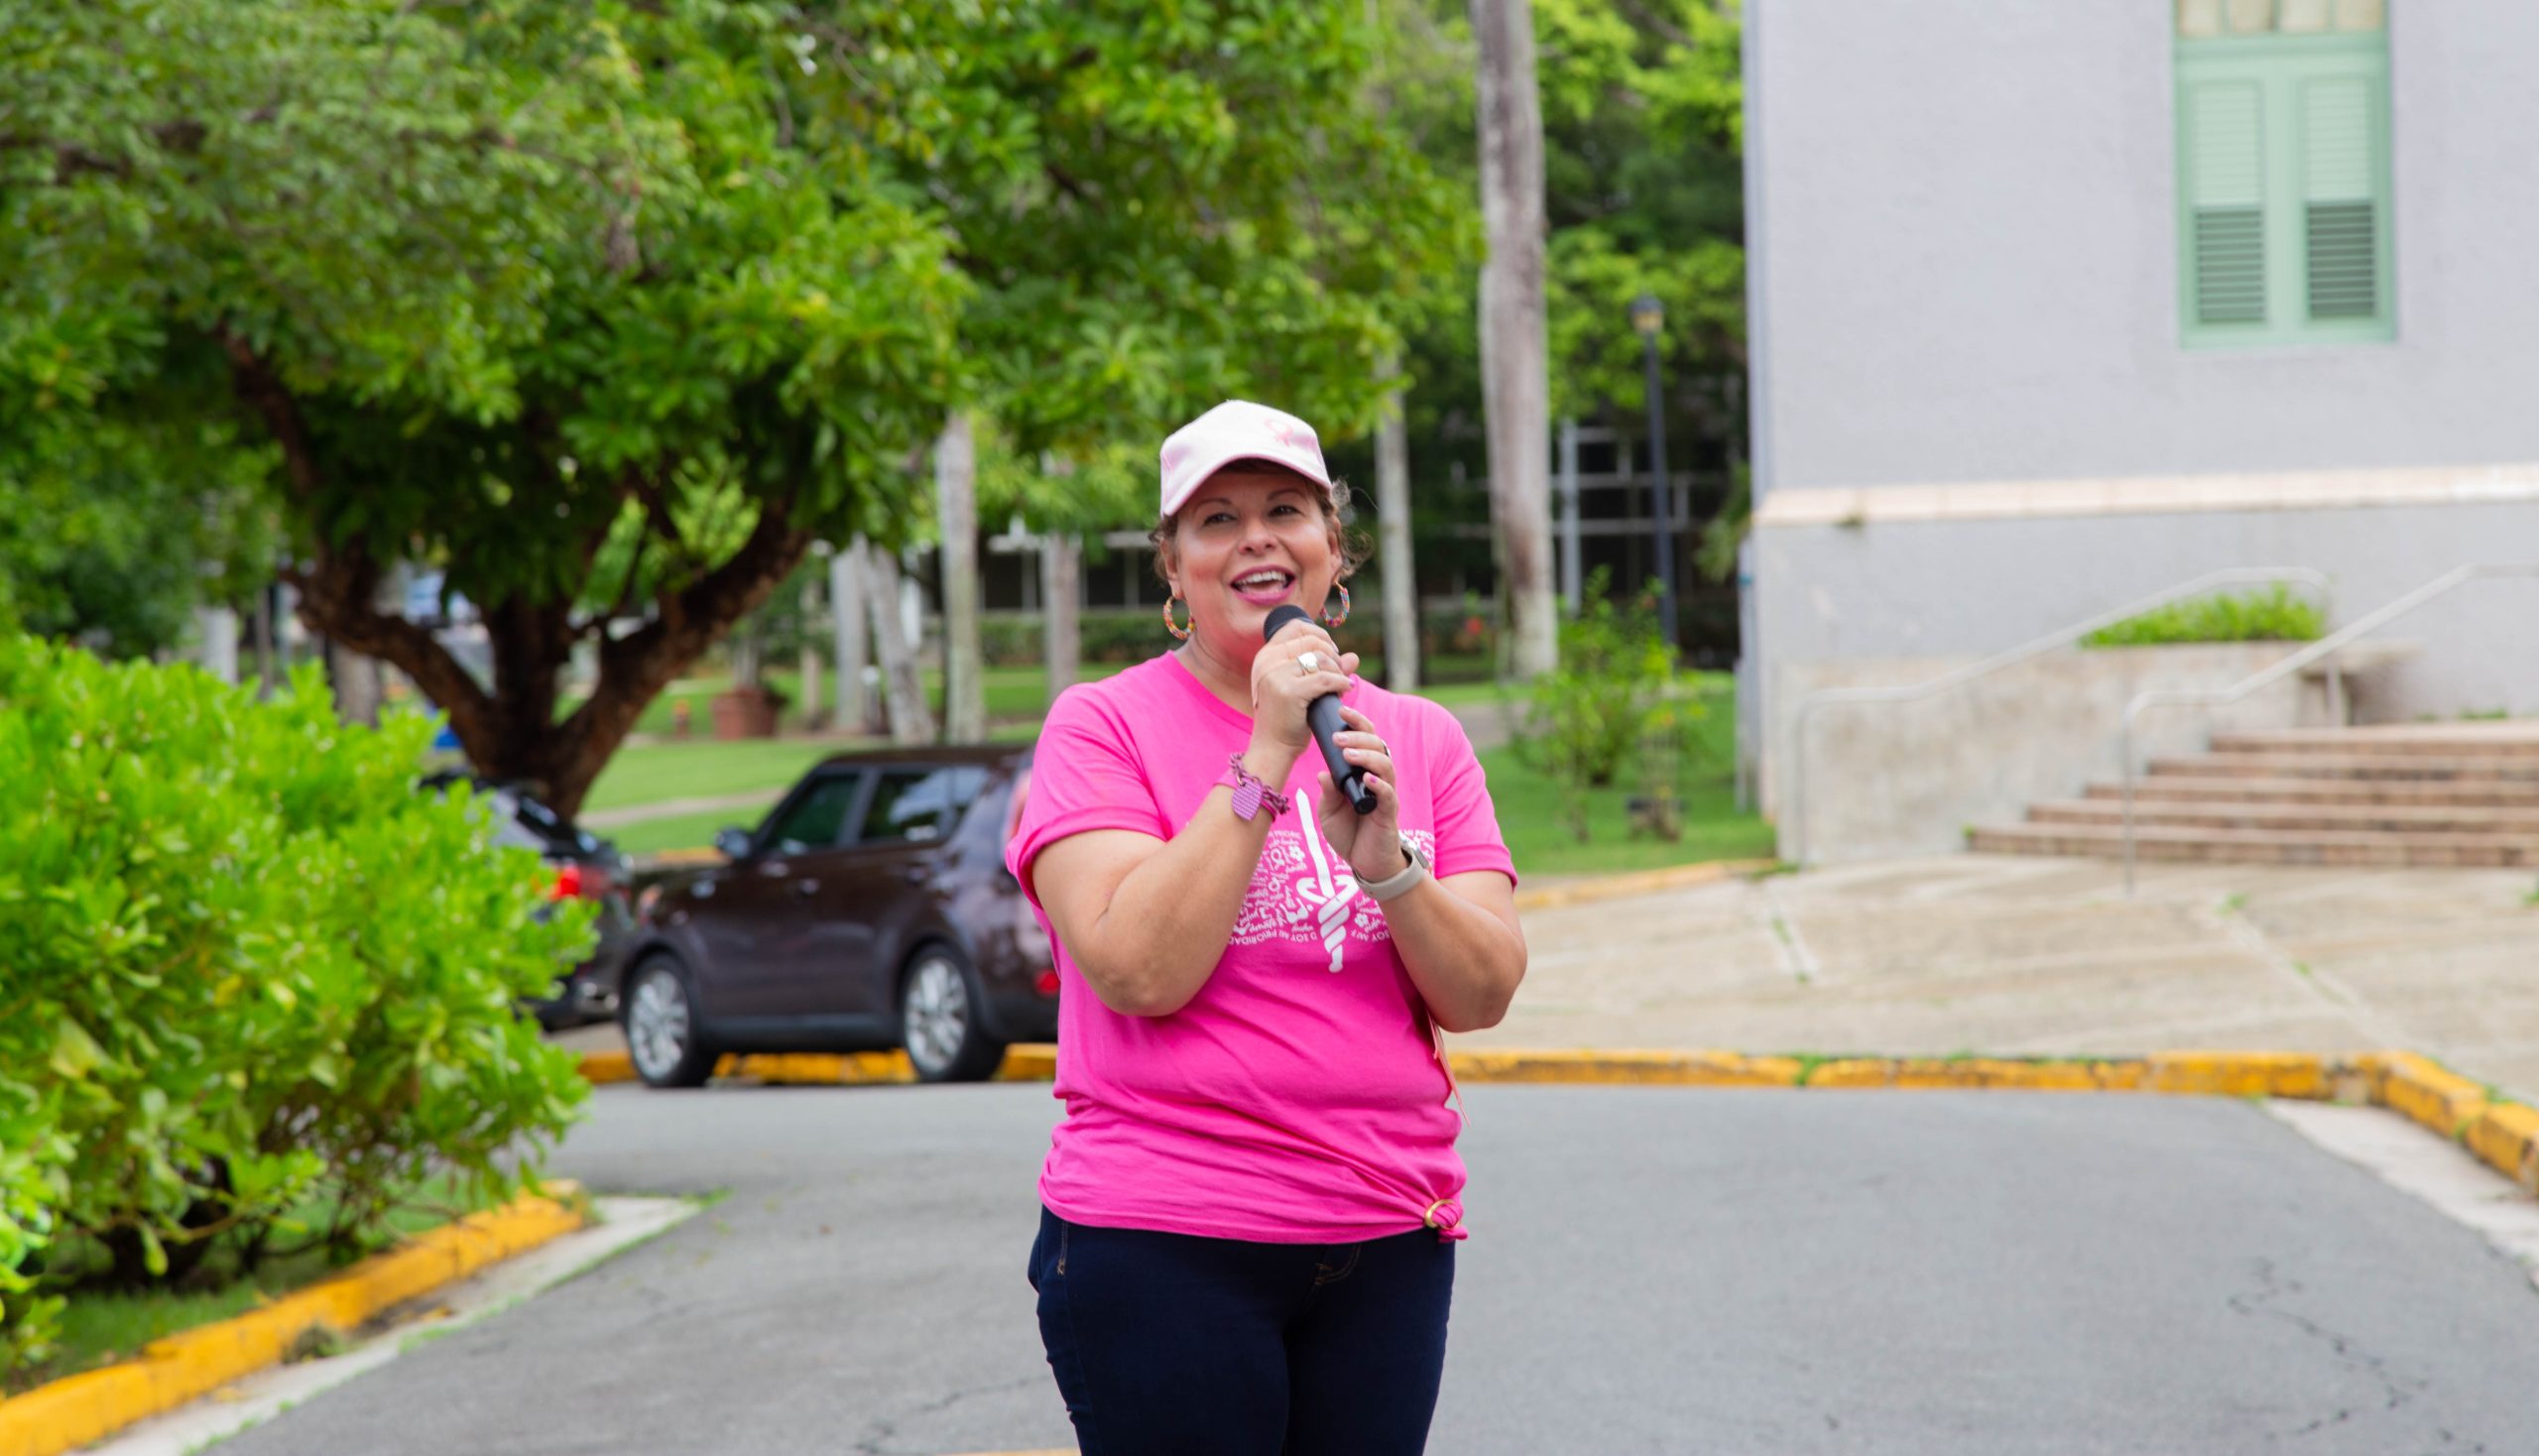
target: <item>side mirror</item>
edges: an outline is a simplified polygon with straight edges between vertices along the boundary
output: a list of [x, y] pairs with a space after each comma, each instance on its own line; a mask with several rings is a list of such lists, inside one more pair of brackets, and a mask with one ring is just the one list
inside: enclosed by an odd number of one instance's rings
[[749, 831], [736, 827], [727, 827], [718, 831], [714, 839], [714, 846], [727, 860], [738, 861], [746, 857], [751, 849], [752, 837]]

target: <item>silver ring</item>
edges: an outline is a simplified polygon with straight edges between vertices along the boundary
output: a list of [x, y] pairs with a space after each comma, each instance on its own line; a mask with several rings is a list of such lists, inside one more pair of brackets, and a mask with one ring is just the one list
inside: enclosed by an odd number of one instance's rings
[[1311, 652], [1305, 652], [1296, 661], [1301, 672], [1308, 675], [1318, 670], [1318, 654]]

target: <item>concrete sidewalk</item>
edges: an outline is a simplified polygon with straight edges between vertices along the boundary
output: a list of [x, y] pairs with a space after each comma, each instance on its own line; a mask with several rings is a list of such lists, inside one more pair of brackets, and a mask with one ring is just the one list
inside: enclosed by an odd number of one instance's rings
[[1455, 1040], [1463, 1046], [1723, 1047], [1751, 1051], [2044, 1054], [2122, 1053], [2195, 1045], [2344, 1051], [2396, 1045], [2422, 1051], [2529, 1102], [2539, 1090], [2539, 918], [2528, 871], [2372, 871], [2195, 865], [2145, 866], [2136, 898], [2123, 898], [2117, 866], [2101, 861], [1961, 855], [1846, 867], [1528, 912], [1531, 966], [1513, 1011], [1502, 1027]]

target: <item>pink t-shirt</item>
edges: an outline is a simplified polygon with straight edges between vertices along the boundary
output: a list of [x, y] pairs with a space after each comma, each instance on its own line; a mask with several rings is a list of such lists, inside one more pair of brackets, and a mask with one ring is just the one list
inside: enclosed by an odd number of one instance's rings
[[[1168, 1017], [1127, 1017], [1102, 1005], [1053, 933], [1061, 990], [1055, 1095], [1066, 1105], [1039, 1181], [1043, 1203], [1070, 1222], [1271, 1243], [1348, 1243], [1460, 1221], [1465, 1171], [1454, 1145], [1460, 1122], [1422, 1004], [1390, 940], [1386, 917], [1315, 824], [1321, 755], [1309, 750], [1281, 789], [1296, 804], [1272, 826], [1224, 956], [1194, 999]], [[1031, 880], [1032, 859], [1046, 845], [1085, 831], [1125, 828], [1169, 840], [1196, 814], [1252, 731], [1252, 719], [1221, 702], [1169, 653], [1103, 681], [1069, 688], [1048, 713], [1008, 861], [1049, 930]], [[1485, 869], [1515, 877], [1478, 762], [1456, 718], [1438, 705], [1359, 681], [1342, 700], [1370, 718], [1393, 756], [1402, 829], [1427, 851], [1440, 878]]]

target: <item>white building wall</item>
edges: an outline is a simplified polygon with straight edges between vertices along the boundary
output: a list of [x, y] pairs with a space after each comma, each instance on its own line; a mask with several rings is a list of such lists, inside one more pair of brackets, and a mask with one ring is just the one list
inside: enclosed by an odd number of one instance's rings
[[[2350, 619], [2464, 561], [2539, 560], [2539, 168], [2529, 158], [2539, 127], [2539, 5], [2523, 0], [2389, 0], [2396, 341], [2235, 351], [2181, 345], [2171, 0], [1747, 0], [1750, 282], [1757, 515], [1752, 557], [1755, 723], [1786, 723], [1781, 683], [1837, 659], [1960, 658], [1996, 651], [2219, 566], [2305, 565], [2336, 577], [2338, 618]], [[2388, 632], [2422, 650], [2378, 683], [2365, 708], [2380, 718], [2539, 709], [2539, 585], [2479, 584]], [[1755, 746], [1767, 769], [1785, 745]]]
[[2180, 346], [2171, 6], [2167, 0], [1749, 0], [1751, 123], [1760, 143], [1749, 244], [1766, 259], [1757, 287], [1765, 386], [1757, 395], [1771, 490], [1980, 480], [2539, 461], [2539, 169], [2529, 158], [2539, 127], [2539, 6], [2524, 0], [2389, 0], [2397, 341], [2286, 349], [2189, 350]]

